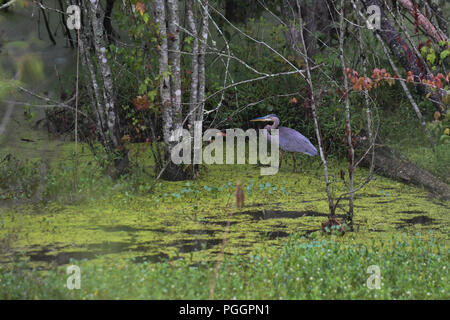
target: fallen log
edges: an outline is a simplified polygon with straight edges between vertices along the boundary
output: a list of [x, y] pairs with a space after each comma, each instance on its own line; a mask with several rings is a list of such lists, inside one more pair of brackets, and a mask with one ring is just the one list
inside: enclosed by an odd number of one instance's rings
[[[443, 200], [450, 201], [450, 186], [426, 170], [411, 162], [408, 158], [383, 143], [378, 137], [375, 146], [375, 159], [374, 157], [375, 166], [374, 173], [405, 183], [423, 187], [430, 192]], [[357, 151], [362, 155], [367, 149], [369, 145], [369, 139], [363, 135], [360, 135]], [[370, 167], [371, 156], [369, 152], [361, 162], [361, 165], [365, 167]]]

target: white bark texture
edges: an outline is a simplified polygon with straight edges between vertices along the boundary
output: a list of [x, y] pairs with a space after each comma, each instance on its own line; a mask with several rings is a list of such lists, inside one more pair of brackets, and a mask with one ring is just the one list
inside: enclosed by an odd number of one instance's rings
[[206, 80], [205, 67], [205, 56], [207, 44], [208, 37], [209, 15], [209, 7], [208, 0], [203, 1], [202, 9], [203, 7], [202, 13], [201, 34], [199, 51], [198, 58], [198, 82], [199, 80], [198, 89], [198, 103], [199, 105], [196, 111], [196, 117], [197, 121], [203, 121], [204, 104], [205, 94], [205, 84]]
[[94, 112], [96, 119], [96, 124], [98, 132], [99, 132], [104, 146], [108, 147], [107, 140], [104, 134], [106, 131], [106, 127], [105, 125], [106, 121], [104, 115], [103, 102], [99, 91], [99, 87], [97, 81], [96, 76], [89, 52], [85, 48], [86, 39], [80, 39], [79, 43], [81, 56], [82, 56], [82, 62], [84, 69], [88, 71], [88, 74], [85, 75], [87, 83], [89, 82], [86, 86], [89, 96], [93, 105]]
[[180, 31], [178, 27], [179, 23], [179, 15], [178, 0], [167, 0], [167, 8], [168, 36], [169, 62], [171, 66], [171, 88], [173, 125], [173, 129], [177, 129], [181, 127], [182, 119], [182, 103], [181, 80], [181, 65], [180, 42]]
[[[89, 73], [85, 75], [89, 82], [86, 86], [93, 105], [97, 128], [101, 136], [103, 144], [109, 153], [111, 150], [111, 146], [105, 134], [107, 131], [107, 124], [106, 115], [104, 107], [104, 101], [101, 93], [102, 89], [97, 79], [96, 71], [89, 51], [90, 42], [85, 33], [81, 32], [79, 44], [82, 61], [84, 68]], [[89, 32], [92, 28], [90, 19], [87, 19], [85, 29]], [[89, 8], [83, 5], [84, 16], [89, 17]]]
[[198, 100], [198, 56], [199, 48], [198, 33], [194, 15], [193, 6], [193, 0], [187, 0], [186, 3], [187, 9], [186, 7], [187, 17], [186, 17], [189, 30], [194, 38], [192, 44], [192, 52], [191, 75], [190, 98], [189, 121], [191, 132], [193, 132], [194, 125], [196, 112], [195, 111], [197, 106]]
[[114, 96], [114, 89], [111, 69], [106, 56], [106, 44], [103, 25], [103, 17], [100, 5], [99, 0], [92, 0], [88, 2], [89, 11], [89, 15], [92, 25], [94, 47], [100, 69], [100, 74], [102, 81], [104, 102], [105, 106], [107, 126], [109, 131], [109, 138], [113, 148], [119, 147], [120, 141], [119, 118], [115, 107]]
[[173, 124], [171, 92], [169, 74], [168, 47], [167, 38], [166, 15], [165, 0], [156, 0], [155, 3], [156, 17], [156, 21], [159, 25], [159, 43], [158, 48], [160, 83], [160, 92], [162, 108], [163, 128], [163, 136], [165, 144], [170, 148], [170, 137], [172, 133]]

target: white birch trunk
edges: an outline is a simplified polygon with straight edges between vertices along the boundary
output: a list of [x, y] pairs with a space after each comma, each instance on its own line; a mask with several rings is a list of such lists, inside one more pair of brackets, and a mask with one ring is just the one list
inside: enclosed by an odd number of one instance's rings
[[181, 127], [182, 121], [182, 103], [181, 80], [181, 62], [180, 43], [179, 16], [178, 0], [167, 0], [167, 12], [168, 32], [170, 35], [168, 40], [169, 60], [171, 67], [171, 87], [173, 125], [173, 129], [177, 129]]
[[95, 51], [100, 69], [100, 73], [102, 81], [107, 124], [109, 135], [113, 148], [119, 147], [120, 141], [119, 120], [114, 101], [114, 90], [111, 70], [106, 55], [106, 42], [104, 38], [103, 27], [103, 20], [99, 0], [91, 0], [88, 2], [89, 10], [89, 15], [92, 24], [93, 38], [93, 42], [95, 47]]
[[173, 126], [171, 92], [169, 74], [168, 47], [167, 39], [166, 16], [165, 0], [155, 0], [156, 17], [156, 21], [159, 25], [159, 43], [158, 48], [160, 83], [160, 92], [162, 108], [163, 128], [163, 139], [170, 152], [171, 146], [170, 137], [172, 133]]
[[[96, 117], [97, 129], [99, 130], [102, 141], [104, 146], [108, 152], [111, 152], [111, 146], [105, 134], [107, 130], [105, 111], [103, 105], [104, 102], [102, 97], [101, 90], [98, 82], [96, 73], [88, 48], [90, 44], [89, 40], [84, 33], [81, 33], [79, 41], [80, 52], [82, 57], [82, 62], [84, 69], [88, 71], [88, 74], [85, 76], [89, 79], [89, 83], [86, 86], [89, 95], [93, 104], [94, 113]], [[86, 30], [93, 30], [89, 19], [88, 18], [85, 27]], [[85, 16], [89, 17], [88, 8], [84, 6], [83, 9]]]
[[205, 94], [205, 84], [206, 80], [205, 67], [205, 56], [207, 44], [208, 36], [209, 15], [208, 0], [205, 0], [203, 4], [201, 30], [200, 40], [200, 44], [198, 58], [198, 82], [199, 80], [198, 89], [198, 106], [196, 112], [196, 117], [197, 121], [203, 121], [204, 104]]
[[88, 84], [86, 86], [89, 96], [93, 105], [94, 112], [96, 119], [96, 125], [101, 137], [104, 146], [109, 149], [109, 144], [108, 146], [107, 140], [104, 134], [106, 130], [103, 106], [102, 105], [102, 101], [95, 73], [89, 53], [86, 51], [84, 42], [85, 40], [80, 39], [79, 44], [80, 48], [80, 52], [82, 56], [82, 62], [84, 69], [88, 71], [89, 74], [86, 74]]
[[194, 38], [192, 45], [192, 52], [191, 75], [190, 98], [189, 117], [189, 121], [191, 133], [193, 133], [194, 125], [195, 120], [196, 122], [196, 112], [195, 112], [198, 102], [198, 56], [199, 48], [198, 33], [195, 20], [193, 9], [193, 0], [187, 0], [186, 5], [187, 17], [186, 17], [189, 30]]

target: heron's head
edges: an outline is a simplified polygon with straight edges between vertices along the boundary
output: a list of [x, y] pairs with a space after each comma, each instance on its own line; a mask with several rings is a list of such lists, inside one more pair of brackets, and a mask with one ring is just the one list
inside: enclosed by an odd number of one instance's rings
[[261, 117], [250, 120], [250, 121], [257, 122], [274, 122], [279, 119], [278, 118], [275, 114], [271, 114]]

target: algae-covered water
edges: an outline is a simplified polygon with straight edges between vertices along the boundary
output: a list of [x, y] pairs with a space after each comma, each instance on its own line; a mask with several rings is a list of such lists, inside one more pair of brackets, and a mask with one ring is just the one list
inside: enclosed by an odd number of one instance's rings
[[[29, 260], [33, 266], [47, 268], [69, 263], [71, 259], [85, 259], [122, 264], [133, 262], [156, 262], [183, 258], [195, 264], [201, 261], [211, 261], [216, 259], [222, 249], [223, 240], [226, 236], [225, 254], [247, 255], [262, 247], [282, 244], [286, 236], [296, 233], [326, 238], [320, 231], [321, 223], [326, 220], [328, 211], [320, 169], [317, 162], [304, 163], [302, 172], [293, 175], [289, 166], [274, 176], [259, 176], [259, 168], [250, 165], [230, 166], [210, 166], [198, 180], [183, 182], [159, 182], [152, 194], [137, 191], [133, 192], [125, 187], [130, 181], [97, 182], [105, 189], [99, 191], [94, 183], [71, 200], [58, 200], [0, 208], [0, 242], [2, 249], [0, 261], [6, 263]], [[449, 217], [450, 205], [429, 196], [426, 191], [379, 177], [355, 196], [355, 231], [340, 238], [345, 243], [348, 236], [353, 241], [364, 243], [371, 239], [389, 238], [394, 234], [422, 235], [441, 239], [444, 246], [448, 246]], [[245, 208], [236, 209], [234, 203], [234, 187], [236, 179], [241, 180], [245, 191]], [[336, 192], [345, 191], [343, 183], [335, 182]], [[363, 179], [366, 170], [359, 170], [356, 181]], [[342, 216], [345, 212], [341, 210], [337, 216]]]

